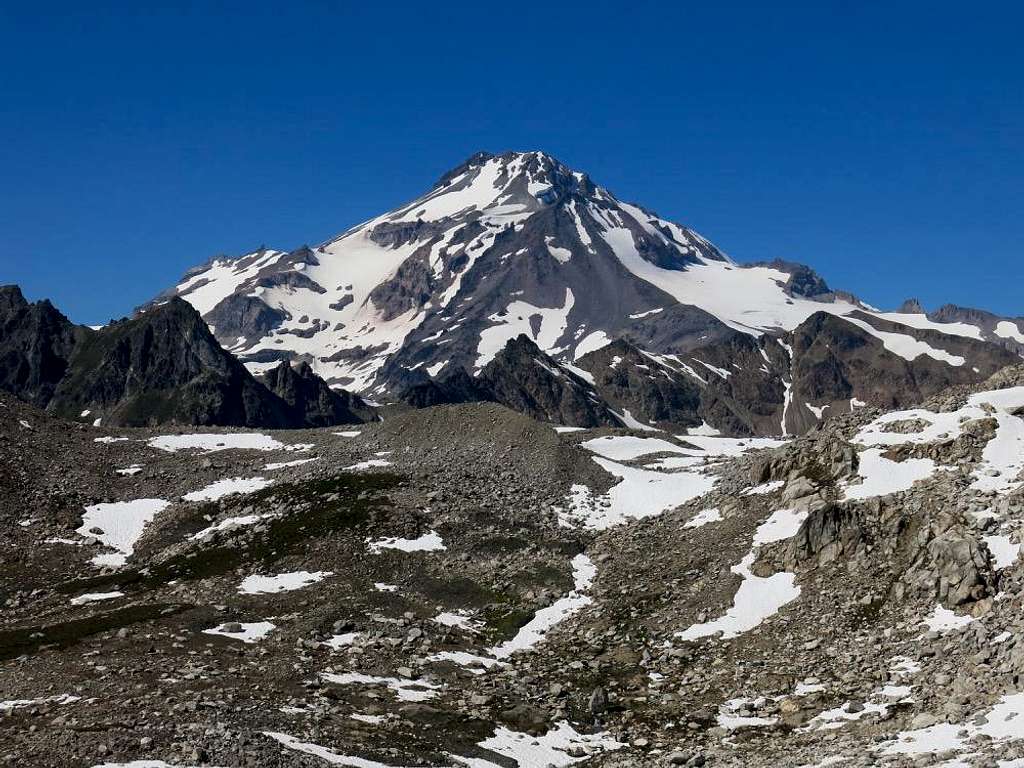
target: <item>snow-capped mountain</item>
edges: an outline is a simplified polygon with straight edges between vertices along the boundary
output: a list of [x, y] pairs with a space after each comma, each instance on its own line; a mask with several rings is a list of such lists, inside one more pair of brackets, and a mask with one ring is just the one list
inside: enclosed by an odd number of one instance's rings
[[[782, 262], [739, 265], [696, 232], [623, 200], [541, 151], [497, 155], [479, 153], [442, 177], [432, 190], [408, 204], [355, 227], [324, 244], [288, 252], [264, 249], [234, 259], [220, 258], [191, 271], [158, 301], [175, 294], [190, 302], [209, 323], [221, 343], [256, 372], [273, 366], [281, 359], [303, 360], [330, 383], [377, 398], [388, 398], [407, 386], [463, 368], [472, 374], [480, 371], [511, 340], [524, 333], [543, 351], [566, 366], [620, 338], [703, 381], [709, 367], [688, 354], [740, 333], [789, 356], [787, 342], [774, 342], [819, 312], [842, 318], [850, 332], [874, 338], [886, 352], [906, 361], [926, 360], [951, 369], [953, 382], [991, 373], [994, 365], [973, 360], [974, 342], [989, 355], [987, 340], [1012, 348], [1024, 343], [1024, 323], [987, 316], [985, 322], [940, 322], [912, 305], [891, 313], [877, 311], [848, 294], [833, 291], [809, 268]], [[792, 372], [772, 369], [784, 388], [792, 381]]]

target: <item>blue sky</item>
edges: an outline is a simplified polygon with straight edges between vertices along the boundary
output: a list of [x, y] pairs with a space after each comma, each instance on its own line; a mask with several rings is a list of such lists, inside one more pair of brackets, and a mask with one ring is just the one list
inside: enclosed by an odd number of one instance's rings
[[545, 149], [624, 197], [697, 229], [741, 262], [781, 257], [811, 264], [831, 283], [886, 308], [913, 294], [931, 308], [947, 301], [1024, 315], [1024, 214], [1024, 54], [1018, 40], [1024, 12], [1010, 3], [600, 3], [307, 3], [57, 4], [38, 10], [0, 3], [0, 236], [0, 282], [18, 282], [30, 298], [49, 297], [76, 322], [102, 322], [125, 313], [175, 281], [185, 269], [219, 253], [238, 254], [261, 244], [284, 248], [315, 243], [427, 190], [438, 176], [476, 150]]

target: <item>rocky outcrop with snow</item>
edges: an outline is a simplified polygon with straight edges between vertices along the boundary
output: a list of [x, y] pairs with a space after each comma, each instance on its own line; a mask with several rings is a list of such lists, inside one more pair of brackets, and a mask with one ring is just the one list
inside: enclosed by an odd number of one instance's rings
[[[751, 348], [769, 349], [763, 339], [782, 338], [818, 314], [832, 316], [846, 335], [871, 337], [866, 347], [930, 369], [924, 384], [915, 379], [915, 392], [929, 394], [949, 384], [982, 379], [1014, 358], [1018, 324], [915, 312], [883, 313], [831, 287], [809, 268], [784, 261], [739, 265], [697, 233], [629, 203], [546, 154], [510, 152], [498, 156], [479, 153], [443, 176], [428, 194], [358, 226], [325, 243], [288, 252], [262, 249], [236, 259], [219, 258], [191, 272], [166, 295], [177, 295], [192, 303], [210, 324], [221, 343], [257, 372], [285, 359], [305, 361], [329, 383], [382, 399], [460, 368], [475, 376], [512, 340], [524, 334], [553, 359], [569, 364], [621, 338], [653, 356], [676, 356], [695, 371], [698, 387], [708, 369], [687, 359], [693, 351], [723, 342], [735, 348], [735, 333], [748, 337]], [[845, 384], [822, 386], [819, 399], [800, 400], [790, 372], [769, 363], [766, 381], [747, 381], [745, 389], [771, 391], [772, 409], [730, 390], [716, 408], [725, 429], [742, 428], [760, 434], [804, 429], [820, 420], [823, 408], [836, 409], [839, 389], [851, 390], [847, 402], [871, 397], [858, 375], [836, 374]], [[722, 357], [721, 370], [731, 370], [735, 362]], [[1001, 356], [991, 346], [1010, 348]]]

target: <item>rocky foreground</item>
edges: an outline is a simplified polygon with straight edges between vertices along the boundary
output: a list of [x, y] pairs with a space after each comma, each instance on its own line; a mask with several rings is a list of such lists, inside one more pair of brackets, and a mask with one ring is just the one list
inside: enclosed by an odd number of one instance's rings
[[340, 428], [273, 432], [104, 429], [59, 420], [0, 394], [0, 764], [23, 766], [472, 766], [827, 766], [1024, 766], [1024, 624], [1019, 549], [1024, 508], [1024, 367], [1006, 369], [982, 385], [950, 390], [911, 411], [888, 413], [859, 407], [792, 441], [726, 438], [703, 426], [684, 434], [616, 429], [559, 430], [489, 403], [386, 414], [382, 422]]

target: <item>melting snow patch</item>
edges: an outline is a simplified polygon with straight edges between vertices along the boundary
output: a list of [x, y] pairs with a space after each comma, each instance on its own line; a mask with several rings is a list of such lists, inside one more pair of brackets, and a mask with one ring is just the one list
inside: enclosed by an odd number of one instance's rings
[[[504, 727], [497, 728], [494, 736], [480, 743], [479, 746], [503, 757], [524, 768], [563, 768], [586, 759], [586, 756], [619, 749], [625, 745], [605, 733], [586, 735], [578, 733], [569, 723], [562, 721], [552, 730], [541, 736], [535, 736], [510, 730]], [[497, 764], [485, 760], [464, 758], [455, 758], [473, 768], [491, 768]]]
[[1024, 344], [1024, 332], [1022, 332], [1018, 324], [1010, 321], [1000, 321], [996, 326], [994, 330], [995, 335], [1004, 338], [1011, 339]]
[[805, 403], [806, 407], [813, 413], [818, 420], [821, 420], [825, 409], [831, 407], [827, 404], [822, 406], [814, 406], [809, 403]]
[[657, 428], [639, 421], [631, 413], [629, 409], [624, 409], [622, 415], [612, 410], [611, 413], [620, 420], [626, 428], [633, 429], [640, 431], [654, 432], [661, 431]]
[[144, 466], [138, 464], [134, 464], [129, 467], [115, 470], [116, 473], [123, 476], [133, 476], [141, 472]]
[[724, 616], [710, 622], [694, 625], [675, 635], [684, 640], [694, 640], [721, 632], [723, 639], [733, 638], [757, 626], [800, 595], [800, 588], [795, 585], [795, 575], [787, 572], [776, 573], [768, 577], [756, 577], [750, 570], [756, 558], [756, 551], [751, 551], [731, 570], [743, 579], [734, 598], [733, 605]]
[[339, 650], [342, 648], [350, 646], [359, 638], [361, 633], [355, 632], [351, 632], [334, 635], [323, 643], [335, 650]]
[[719, 521], [723, 519], [721, 512], [718, 508], [708, 508], [700, 511], [684, 525], [684, 528], [696, 528], [701, 527], [709, 523]]
[[571, 260], [572, 250], [554, 245], [555, 238], [550, 236], [545, 236], [545, 242], [547, 249], [551, 256], [561, 263], [566, 263]]
[[275, 593], [299, 589], [318, 582], [327, 577], [332, 576], [334, 572], [318, 572], [299, 571], [268, 576], [253, 575], [244, 579], [239, 586], [238, 592], [242, 594], [262, 594]]
[[434, 684], [421, 680], [413, 680], [362, 674], [362, 673], [349, 672], [340, 674], [325, 673], [321, 676], [328, 682], [340, 685], [384, 685], [395, 693], [397, 699], [401, 701], [416, 702], [428, 700], [437, 696], [442, 686]]
[[255, 492], [271, 485], [274, 481], [259, 477], [251, 478], [229, 478], [216, 481], [202, 489], [186, 494], [182, 498], [187, 501], [213, 501], [234, 494], [243, 494]]
[[67, 694], [31, 699], [0, 701], [0, 712], [9, 711], [18, 708], [28, 706], [35, 706], [47, 704], [57, 704], [59, 705], [70, 704], [81, 700], [80, 697]]
[[739, 698], [724, 702], [716, 718], [718, 726], [730, 730], [735, 730], [741, 728], [773, 726], [778, 722], [778, 718], [770, 718], [738, 714], [746, 703], [756, 704], [765, 702], [763, 698], [757, 701], [751, 701], [747, 699]]
[[692, 427], [687, 429], [687, 435], [694, 436], [700, 436], [713, 437], [720, 436], [721, 432], [707, 423], [705, 420], [699, 427]]
[[86, 507], [82, 526], [77, 529], [78, 533], [84, 537], [94, 536], [106, 546], [116, 550], [116, 553], [98, 555], [91, 560], [96, 565], [118, 567], [124, 565], [128, 558], [133, 553], [134, 545], [141, 536], [146, 525], [158, 514], [169, 506], [169, 502], [158, 499], [138, 499], [126, 502], [102, 503]]
[[309, 457], [311, 458], [298, 459], [293, 461], [269, 463], [264, 466], [264, 471], [274, 471], [286, 468], [298, 466], [317, 460], [317, 457]]
[[696, 450], [687, 449], [687, 454], [714, 457], [735, 457], [740, 456], [752, 450], [757, 450], [767, 448], [775, 448], [785, 444], [785, 441], [773, 438], [731, 438], [713, 437], [697, 434], [682, 435], [678, 438], [696, 447]]
[[[963, 423], [979, 419], [995, 419], [996, 433], [983, 449], [981, 462], [974, 472], [975, 481], [971, 488], [980, 491], [1008, 492], [1020, 485], [1018, 477], [1024, 467], [1024, 420], [1013, 413], [1024, 405], [1024, 387], [1012, 387], [1006, 389], [975, 393], [968, 398], [966, 405], [957, 411], [936, 413], [921, 408], [888, 413], [863, 428], [854, 440], [865, 445], [896, 445], [929, 443], [945, 438], [954, 438], [961, 434]], [[920, 420], [924, 426], [917, 431], [910, 433], [890, 431], [890, 424]]]
[[390, 593], [397, 592], [399, 586], [395, 585], [378, 582], [374, 583], [374, 587], [377, 591]]
[[432, 530], [414, 539], [395, 537], [387, 537], [375, 541], [367, 539], [368, 548], [372, 554], [379, 554], [385, 549], [394, 549], [406, 552], [428, 551], [440, 551], [446, 549], [441, 536]]
[[120, 437], [104, 436], [106, 437], [94, 438], [94, 442], [108, 444], [118, 442], [128, 441], [129, 438], [125, 437]]
[[844, 500], [862, 500], [908, 490], [917, 482], [931, 477], [936, 470], [936, 464], [930, 459], [914, 458], [896, 462], [884, 457], [881, 450], [873, 448], [862, 451], [859, 456], [858, 474], [863, 478], [863, 483], [845, 486]]
[[283, 733], [265, 731], [263, 734], [273, 739], [288, 749], [320, 758], [329, 764], [343, 766], [350, 768], [391, 768], [393, 767], [373, 760], [353, 756], [341, 755], [316, 744], [308, 742], [303, 742], [293, 737]]
[[369, 459], [343, 468], [347, 471], [358, 471], [375, 468], [391, 466], [391, 462], [384, 459]]
[[904, 656], [895, 656], [890, 661], [894, 664], [890, 667], [890, 671], [900, 677], [912, 675], [919, 673], [922, 668], [919, 662]]
[[472, 632], [476, 632], [482, 625], [478, 620], [474, 620], [468, 612], [462, 611], [456, 612], [443, 612], [434, 617], [433, 621], [445, 626], [456, 627]]
[[428, 366], [424, 369], [430, 377], [436, 377], [441, 370], [446, 366], [449, 361], [446, 359], [432, 365]]
[[374, 725], [378, 725], [384, 722], [389, 718], [385, 715], [373, 715], [358, 713], [353, 713], [348, 716], [354, 720], [365, 723]]
[[[571, 289], [566, 288], [564, 304], [560, 307], [546, 308], [538, 307], [520, 300], [510, 302], [505, 311], [491, 315], [488, 319], [495, 324], [481, 331], [477, 352], [476, 369], [481, 368], [491, 361], [505, 346], [507, 342], [523, 334], [535, 342], [540, 349], [546, 352], [554, 352], [555, 345], [565, 332], [568, 324], [568, 315], [575, 302]], [[538, 319], [537, 325], [538, 331], [534, 331], [534, 318]]]
[[992, 535], [982, 537], [993, 557], [996, 569], [1007, 568], [1015, 563], [1020, 553], [1020, 545], [1013, 543], [1008, 535]]
[[731, 570], [743, 579], [734, 597], [733, 606], [721, 617], [712, 621], [693, 625], [675, 635], [681, 639], [690, 641], [722, 632], [722, 640], [735, 637], [757, 626], [800, 595], [800, 589], [795, 583], [795, 574], [787, 572], [780, 572], [767, 577], [756, 576], [750, 570], [757, 557], [758, 548], [763, 544], [782, 540], [794, 534], [802, 521], [801, 514], [790, 510], [778, 510], [754, 532], [752, 550]]
[[70, 603], [73, 605], [80, 605], [88, 603], [108, 600], [121, 597], [125, 594], [120, 591], [112, 591], [100, 593], [89, 593], [81, 595], [71, 599]]
[[659, 307], [654, 309], [643, 312], [628, 315], [630, 319], [639, 319], [659, 313], [664, 309]]
[[519, 630], [515, 637], [489, 650], [492, 656], [499, 659], [506, 658], [517, 652], [531, 649], [542, 641], [544, 636], [548, 631], [593, 601], [586, 593], [596, 575], [596, 568], [588, 556], [579, 553], [572, 561], [574, 588], [566, 597], [561, 598], [551, 605], [538, 611], [531, 620]]
[[753, 542], [757, 546], [787, 539], [795, 535], [804, 521], [808, 516], [808, 512], [789, 509], [782, 509], [774, 512], [756, 531]]
[[882, 746], [882, 753], [888, 755], [902, 754], [907, 755], [919, 755], [933, 752], [960, 751], [966, 749], [971, 741], [978, 737], [998, 743], [1024, 739], [1024, 693], [1016, 693], [1002, 696], [990, 710], [976, 715], [971, 721], [959, 724], [941, 723], [921, 729], [900, 732], [896, 739]]
[[877, 329], [869, 323], [860, 319], [846, 316], [847, 321], [881, 340], [887, 350], [909, 361], [913, 361], [918, 357], [925, 355], [955, 367], [961, 367], [965, 362], [965, 358], [954, 355], [945, 350], [936, 348], [907, 334], [882, 331]]
[[594, 331], [582, 339], [576, 347], [573, 354], [573, 359], [578, 360], [585, 355], [609, 345], [612, 341], [604, 331]]
[[816, 729], [830, 730], [842, 727], [848, 722], [856, 721], [870, 714], [878, 714], [884, 716], [888, 710], [888, 705], [871, 702], [865, 702], [857, 708], [850, 702], [846, 702], [842, 706], [821, 712], [808, 722], [808, 724], [799, 730], [804, 731]]
[[798, 696], [804, 696], [823, 691], [825, 690], [825, 685], [818, 683], [799, 682], [795, 687], [793, 695]]
[[252, 515], [230, 517], [220, 521], [192, 535], [193, 540], [203, 539], [214, 533], [224, 531], [228, 531], [254, 524], [263, 519], [271, 517], [271, 515], [252, 514]]
[[276, 626], [270, 622], [264, 621], [263, 622], [241, 623], [230, 622], [222, 624], [215, 628], [203, 630], [203, 634], [216, 635], [239, 640], [245, 643], [254, 643], [266, 637]]
[[428, 661], [437, 662], [449, 661], [458, 665], [467, 667], [480, 666], [485, 668], [509, 666], [505, 662], [499, 661], [493, 658], [479, 655], [464, 651], [443, 651], [429, 656]]
[[361, 434], [361, 430], [349, 430], [351, 431], [334, 432], [335, 435], [348, 438], [352, 438], [356, 437]]
[[[493, 736], [481, 742], [478, 746], [501, 758], [498, 762], [478, 757], [448, 756], [457, 764], [471, 768], [495, 768], [506, 764], [529, 768], [565, 768], [598, 753], [620, 749], [624, 745], [605, 733], [580, 734], [564, 720], [542, 736], [535, 736], [501, 727], [497, 728]], [[366, 758], [340, 754], [316, 744], [302, 741], [283, 733], [266, 731], [265, 735], [289, 749], [317, 757], [329, 764], [353, 768], [395, 768], [390, 765]], [[382, 721], [375, 716], [352, 716], [360, 721], [376, 724]]]
[[206, 452], [212, 452], [231, 449], [263, 450], [263, 451], [280, 449], [291, 450], [304, 450], [307, 446], [292, 445], [288, 446], [267, 435], [258, 433], [229, 433], [223, 434], [207, 433], [159, 436], [148, 440], [148, 446], [169, 452], [190, 449], [194, 449]]
[[568, 527], [578, 523], [590, 530], [603, 530], [631, 519], [639, 519], [660, 514], [701, 496], [710, 491], [716, 483], [715, 477], [694, 471], [662, 472], [630, 467], [605, 459], [595, 458], [596, 462], [609, 473], [620, 478], [620, 482], [603, 495], [596, 498], [587, 486], [578, 484], [570, 488], [569, 511], [560, 514], [560, 523]]
[[960, 616], [940, 605], [936, 605], [934, 612], [921, 622], [927, 626], [929, 630], [944, 633], [956, 629], [961, 629], [976, 620], [972, 617], [966, 615]]
[[584, 431], [587, 429], [583, 427], [563, 426], [554, 426], [553, 428], [556, 432], [561, 433], [568, 433], [573, 432]]
[[683, 454], [692, 452], [678, 445], [659, 438], [644, 438], [632, 436], [620, 436], [611, 435], [593, 439], [582, 443], [583, 447], [606, 458], [618, 461], [626, 461], [635, 459], [641, 456], [657, 453], [670, 452]]
[[785, 483], [783, 480], [775, 480], [752, 487], [748, 488], [742, 492], [742, 495], [748, 496], [753, 495], [766, 495], [774, 492], [782, 488]]

